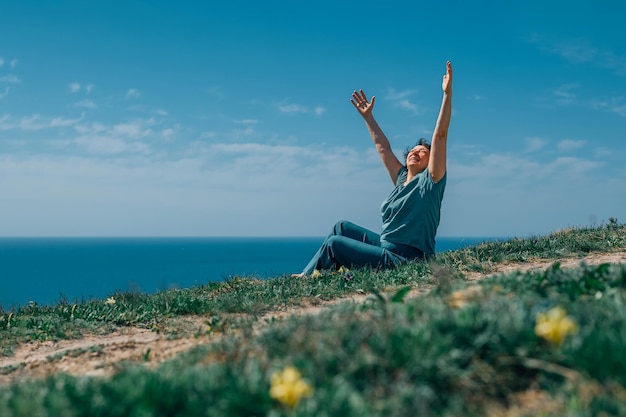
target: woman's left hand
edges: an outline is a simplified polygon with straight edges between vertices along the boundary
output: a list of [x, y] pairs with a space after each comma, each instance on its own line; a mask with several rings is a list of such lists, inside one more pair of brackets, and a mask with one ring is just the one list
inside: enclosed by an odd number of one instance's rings
[[446, 66], [446, 73], [443, 77], [442, 86], [443, 92], [448, 94], [451, 93], [452, 85], [452, 67], [450, 61], [447, 61]]

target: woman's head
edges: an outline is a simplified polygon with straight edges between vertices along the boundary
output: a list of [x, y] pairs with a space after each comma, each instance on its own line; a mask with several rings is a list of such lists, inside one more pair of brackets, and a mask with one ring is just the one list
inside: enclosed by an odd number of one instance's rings
[[416, 145], [412, 147], [407, 148], [404, 153], [404, 160], [406, 168], [417, 168], [418, 173], [422, 171], [427, 167], [430, 154], [430, 144], [424, 138], [420, 138]]

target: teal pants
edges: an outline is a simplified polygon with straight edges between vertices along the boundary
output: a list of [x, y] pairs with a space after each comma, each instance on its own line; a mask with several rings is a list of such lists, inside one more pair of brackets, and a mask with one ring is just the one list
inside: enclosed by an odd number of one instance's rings
[[361, 267], [368, 266], [374, 268], [389, 268], [406, 261], [417, 258], [424, 258], [423, 251], [407, 245], [396, 244], [382, 240], [379, 234], [347, 221], [341, 221], [336, 223], [331, 232], [303, 271], [308, 276], [315, 270], [337, 269], [341, 266], [352, 267]]

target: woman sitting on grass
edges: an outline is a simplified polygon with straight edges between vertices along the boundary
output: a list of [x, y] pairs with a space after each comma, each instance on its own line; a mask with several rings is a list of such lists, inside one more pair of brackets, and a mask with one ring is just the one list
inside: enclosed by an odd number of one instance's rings
[[369, 102], [362, 90], [353, 92], [351, 102], [363, 118], [378, 152], [395, 186], [393, 190], [381, 206], [383, 224], [381, 235], [347, 221], [338, 222], [315, 255], [299, 276], [309, 275], [316, 270], [334, 269], [341, 266], [352, 267], [369, 266], [375, 268], [386, 268], [413, 259], [424, 259], [434, 254], [436, 232], [440, 219], [440, 209], [446, 183], [446, 143], [451, 114], [452, 86], [452, 67], [448, 60], [442, 82], [443, 96], [440, 110], [430, 146], [423, 138], [405, 154], [404, 166], [393, 153], [389, 142], [373, 116], [374, 96]]

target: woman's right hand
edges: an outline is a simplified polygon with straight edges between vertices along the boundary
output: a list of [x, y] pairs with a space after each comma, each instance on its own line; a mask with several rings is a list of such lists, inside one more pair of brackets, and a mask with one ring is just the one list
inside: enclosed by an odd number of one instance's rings
[[352, 94], [352, 99], [350, 100], [353, 105], [361, 115], [365, 118], [371, 116], [375, 100], [375, 96], [372, 96], [371, 101], [368, 101], [366, 96], [362, 89], [358, 91], [360, 92], [354, 91]]

